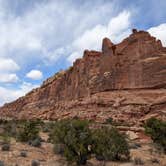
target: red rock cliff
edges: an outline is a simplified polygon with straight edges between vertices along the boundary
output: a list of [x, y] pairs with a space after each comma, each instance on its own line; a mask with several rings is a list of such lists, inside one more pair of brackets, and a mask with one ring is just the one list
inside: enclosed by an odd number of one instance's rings
[[[82, 59], [77, 59], [72, 66], [67, 70], [59, 73], [48, 79], [42, 84], [40, 88], [35, 89], [23, 97], [11, 103], [4, 105], [0, 110], [1, 115], [20, 118], [33, 118], [38, 117], [46, 119], [62, 118], [65, 116], [79, 116], [80, 112], [87, 107], [87, 111], [85, 114], [89, 117], [96, 117], [101, 106], [101, 99], [105, 104], [105, 108], [113, 106], [119, 102], [120, 103], [127, 100], [126, 98], [128, 93], [128, 104], [129, 100], [133, 101], [132, 96], [135, 97], [135, 104], [148, 105], [148, 110], [154, 101], [159, 99], [159, 103], [158, 107], [166, 110], [166, 54], [166, 48], [163, 47], [160, 40], [156, 40], [156, 38], [151, 36], [148, 32], [134, 30], [130, 36], [118, 44], [114, 44], [107, 38], [103, 39], [102, 50], [101, 52], [85, 50]], [[113, 116], [110, 111], [109, 115], [106, 109], [101, 111], [108, 116]], [[92, 106], [92, 108], [88, 111], [88, 107]], [[103, 115], [97, 118], [101, 120]], [[110, 104], [111, 100], [113, 104]], [[165, 110], [164, 112], [164, 118], [165, 116]]]

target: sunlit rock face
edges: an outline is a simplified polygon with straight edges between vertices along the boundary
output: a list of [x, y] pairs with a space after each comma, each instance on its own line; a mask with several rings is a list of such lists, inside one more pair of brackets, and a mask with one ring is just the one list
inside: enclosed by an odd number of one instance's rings
[[107, 37], [103, 39], [102, 52], [85, 50], [82, 58], [75, 61], [72, 67], [65, 71], [60, 72], [52, 77], [43, 82], [40, 88], [33, 90], [24, 97], [21, 98], [0, 108], [0, 117], [28, 118], [59, 119], [69, 117], [80, 116], [78, 117], [103, 121], [110, 116], [123, 121], [127, 119], [133, 123], [140, 122], [149, 117], [150, 116], [160, 116], [161, 118], [165, 118], [166, 102], [166, 49], [162, 46], [161, 41], [152, 36], [147, 32], [134, 29], [132, 33], [128, 38], [124, 39], [121, 43], [117, 44], [112, 43]]

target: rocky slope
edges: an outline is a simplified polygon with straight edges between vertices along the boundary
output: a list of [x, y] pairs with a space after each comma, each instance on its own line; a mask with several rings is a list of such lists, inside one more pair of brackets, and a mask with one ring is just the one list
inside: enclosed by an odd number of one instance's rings
[[72, 66], [67, 70], [56, 74], [42, 83], [41, 87], [33, 90], [25, 96], [11, 103], [7, 104], [0, 108], [0, 117], [28, 118], [58, 119], [77, 116], [83, 118], [93, 119], [99, 121], [103, 121], [109, 117], [112, 117], [122, 122], [127, 120], [131, 124], [137, 124], [152, 116], [158, 116], [161, 118], [166, 119], [166, 48], [163, 47], [160, 40], [156, 40], [156, 38], [151, 36], [148, 32], [142, 31], [138, 31], [134, 29], [131, 35], [118, 44], [114, 44], [107, 38], [103, 39], [102, 50], [101, 52], [85, 50], [82, 59], [77, 59]]

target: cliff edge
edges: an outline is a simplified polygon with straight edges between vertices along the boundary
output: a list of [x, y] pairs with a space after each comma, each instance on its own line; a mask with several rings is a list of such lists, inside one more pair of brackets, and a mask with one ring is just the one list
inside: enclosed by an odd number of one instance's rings
[[35, 89], [28, 93], [26, 96], [22, 97], [11, 103], [6, 104], [0, 108], [0, 115], [3, 119], [5, 117], [22, 119], [23, 118], [30, 119], [34, 118], [49, 119], [62, 119], [68, 117], [73, 117], [77, 116], [81, 118], [93, 119], [101, 122], [110, 117], [122, 122], [127, 121], [132, 124], [139, 124], [146, 119], [152, 116], [157, 116], [166, 120], [166, 48], [162, 46], [161, 41], [152, 36], [147, 32], [134, 29], [131, 35], [118, 44], [114, 44], [107, 38], [103, 39], [102, 52], [85, 50], [82, 58], [75, 61], [72, 67], [67, 70], [58, 73], [44, 81], [40, 88]]

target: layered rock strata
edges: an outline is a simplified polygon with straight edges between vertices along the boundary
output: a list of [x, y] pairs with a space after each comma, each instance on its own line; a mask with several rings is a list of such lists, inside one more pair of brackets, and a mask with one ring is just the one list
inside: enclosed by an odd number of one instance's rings
[[60, 72], [43, 82], [40, 88], [35, 89], [28, 93], [26, 96], [22, 97], [11, 103], [7, 104], [0, 108], [0, 117], [25, 118], [60, 119], [64, 118], [77, 116], [83, 118], [93, 119], [99, 121], [103, 121], [109, 117], [125, 122], [126, 120], [132, 124], [140, 123], [149, 117], [154, 116], [158, 116], [164, 119], [166, 118], [166, 48], [162, 46], [161, 41], [151, 36], [148, 32], [133, 30], [133, 33], [119, 44], [114, 44], [107, 38], [103, 39], [102, 52], [85, 50], [82, 58], [75, 61], [72, 67], [65, 71]]

